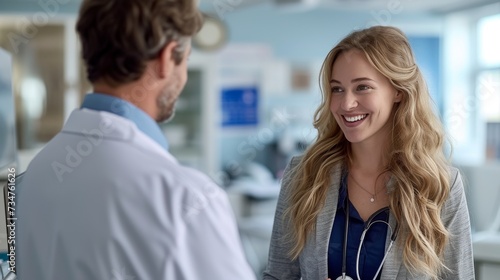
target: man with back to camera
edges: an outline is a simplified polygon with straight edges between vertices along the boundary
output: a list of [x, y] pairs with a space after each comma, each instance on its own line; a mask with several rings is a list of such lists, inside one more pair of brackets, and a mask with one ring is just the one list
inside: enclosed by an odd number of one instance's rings
[[190, 51], [190, 39], [202, 26], [202, 17], [194, 0], [83, 0], [76, 28], [80, 37], [88, 78], [92, 84], [94, 92], [86, 96], [80, 109], [73, 111], [62, 129], [33, 160], [18, 182], [17, 207], [17, 271], [19, 279], [56, 280], [134, 279], [139, 280], [256, 279], [244, 256], [232, 212], [225, 193], [203, 174], [180, 165], [168, 151], [168, 144], [156, 122], [162, 122], [173, 116], [174, 105], [187, 80], [187, 61]]

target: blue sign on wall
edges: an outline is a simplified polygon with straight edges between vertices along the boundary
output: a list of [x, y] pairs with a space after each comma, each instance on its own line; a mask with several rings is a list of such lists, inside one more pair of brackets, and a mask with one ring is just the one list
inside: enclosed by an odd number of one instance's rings
[[222, 89], [221, 98], [222, 106], [222, 126], [254, 126], [258, 124], [258, 89], [255, 87], [243, 87], [239, 88], [228, 88]]

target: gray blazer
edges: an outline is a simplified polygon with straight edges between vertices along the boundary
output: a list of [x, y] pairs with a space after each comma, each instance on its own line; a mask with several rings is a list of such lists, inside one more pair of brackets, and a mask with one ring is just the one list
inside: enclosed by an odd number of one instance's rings
[[[290, 250], [290, 244], [283, 239], [284, 232], [291, 230], [283, 221], [283, 213], [287, 206], [285, 198], [290, 194], [290, 182], [294, 167], [300, 162], [300, 157], [294, 157], [286, 168], [275, 216], [269, 255], [268, 265], [264, 273], [263, 279], [274, 279], [291, 280], [295, 279], [312, 280], [326, 280], [328, 275], [327, 260], [329, 239], [336, 213], [341, 173], [341, 166], [337, 166], [332, 173], [331, 185], [328, 191], [325, 205], [317, 218], [315, 233], [310, 235], [298, 259], [292, 261], [287, 254]], [[445, 247], [444, 261], [450, 272], [440, 275], [440, 279], [467, 280], [474, 279], [474, 272], [470, 224], [467, 205], [461, 177], [456, 168], [451, 168], [451, 179], [452, 185], [450, 194], [442, 210], [441, 217], [450, 234], [449, 244]], [[428, 279], [423, 275], [409, 272], [402, 262], [402, 247], [395, 242], [393, 248], [388, 255], [381, 273], [381, 279]], [[391, 227], [395, 228], [395, 218], [390, 214], [389, 221]], [[390, 240], [390, 229], [386, 237], [386, 248]], [[404, 238], [404, 233], [400, 232], [398, 238]]]

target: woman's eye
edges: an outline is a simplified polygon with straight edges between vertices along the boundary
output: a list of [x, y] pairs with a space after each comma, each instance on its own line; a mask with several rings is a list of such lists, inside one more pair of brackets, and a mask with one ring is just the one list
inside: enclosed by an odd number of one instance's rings
[[336, 93], [343, 92], [343, 89], [340, 87], [332, 87], [331, 91], [332, 93]]
[[366, 85], [359, 85], [357, 88], [358, 91], [368, 90], [372, 88], [371, 87]]

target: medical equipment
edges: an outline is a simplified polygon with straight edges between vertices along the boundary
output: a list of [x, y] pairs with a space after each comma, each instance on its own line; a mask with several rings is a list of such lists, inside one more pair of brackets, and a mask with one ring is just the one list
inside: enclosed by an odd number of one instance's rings
[[[364, 241], [365, 236], [368, 230], [373, 224], [378, 223], [386, 223], [391, 231], [390, 243], [388, 247], [373, 279], [375, 280], [380, 272], [388, 254], [392, 248], [393, 244], [397, 237], [398, 231], [398, 227], [397, 223], [394, 231], [389, 223], [381, 220], [373, 221], [374, 218], [379, 214], [385, 211], [389, 211], [389, 207], [385, 207], [372, 214], [369, 218], [365, 223], [364, 229], [361, 235], [360, 244], [358, 247], [358, 250], [356, 260], [356, 269], [357, 279], [360, 280], [359, 269], [359, 261], [361, 249]], [[354, 279], [346, 275], [347, 267], [347, 243], [349, 227], [349, 218], [350, 204], [347, 198], [346, 200], [346, 211], [345, 228], [343, 245], [342, 268], [342, 275], [336, 278], [336, 280], [354, 280]]]

